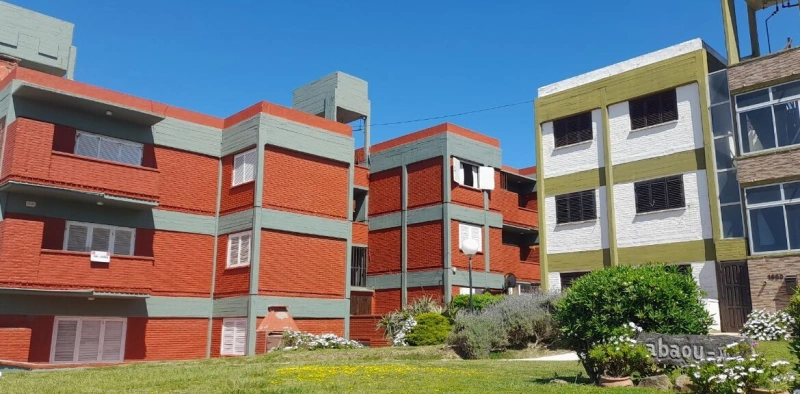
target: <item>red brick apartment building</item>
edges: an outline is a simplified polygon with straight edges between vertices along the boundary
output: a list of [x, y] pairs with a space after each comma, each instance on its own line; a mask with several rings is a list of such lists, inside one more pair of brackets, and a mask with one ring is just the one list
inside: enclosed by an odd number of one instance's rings
[[0, 366], [21, 368], [247, 355], [263, 351], [265, 334], [256, 330], [270, 306], [286, 306], [300, 330], [316, 333], [331, 332], [378, 346], [384, 344], [373, 326], [377, 315], [396, 309], [425, 293], [445, 302], [466, 287], [467, 259], [457, 248], [462, 237], [480, 238], [483, 250], [474, 258], [474, 288], [524, 292], [539, 283], [534, 168], [517, 170], [502, 166], [499, 141], [451, 124], [444, 124], [372, 146], [367, 122], [365, 148], [355, 151], [350, 122], [370, 118], [366, 81], [338, 72], [295, 90], [292, 109], [262, 101], [225, 119], [221, 119], [73, 81], [76, 49], [72, 44], [73, 25], [0, 1], [0, 24], [7, 28], [0, 40], [0, 234]]

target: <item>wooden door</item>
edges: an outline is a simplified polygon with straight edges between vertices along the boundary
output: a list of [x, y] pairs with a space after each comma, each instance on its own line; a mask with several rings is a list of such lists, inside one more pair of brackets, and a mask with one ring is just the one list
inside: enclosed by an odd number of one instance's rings
[[723, 332], [732, 332], [739, 331], [742, 327], [752, 309], [750, 294], [750, 288], [748, 270], [746, 261], [738, 262], [724, 262], [718, 263], [718, 283], [720, 299], [719, 303], [721, 328]]

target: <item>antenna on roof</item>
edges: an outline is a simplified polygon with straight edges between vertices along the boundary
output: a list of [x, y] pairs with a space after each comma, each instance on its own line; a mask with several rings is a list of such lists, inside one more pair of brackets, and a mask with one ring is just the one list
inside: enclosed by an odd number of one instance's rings
[[769, 29], [769, 20], [779, 12], [780, 8], [777, 2], [775, 5], [775, 9], [770, 16], [766, 18], [765, 23], [768, 47], [768, 53], [771, 53], [771, 43]]

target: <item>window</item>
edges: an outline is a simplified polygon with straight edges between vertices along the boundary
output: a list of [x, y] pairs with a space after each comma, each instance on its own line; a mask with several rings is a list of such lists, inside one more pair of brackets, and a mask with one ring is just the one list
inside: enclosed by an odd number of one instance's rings
[[229, 268], [234, 268], [248, 266], [250, 265], [250, 261], [252, 237], [252, 232], [250, 231], [228, 235], [228, 255], [226, 267]]
[[555, 142], [555, 148], [571, 145], [586, 141], [593, 140], [592, 117], [591, 111], [562, 119], [553, 122]]
[[800, 144], [800, 111], [797, 106], [800, 102], [800, 80], [789, 83], [736, 96], [736, 107], [739, 135], [742, 152], [746, 153]]
[[81, 131], [77, 131], [74, 153], [77, 155], [138, 166], [141, 165], [142, 159], [143, 145], [138, 143]]
[[751, 251], [755, 254], [760, 253], [793, 250], [800, 250], [800, 182], [778, 184], [745, 189], [745, 202], [749, 219]]
[[223, 322], [221, 337], [221, 355], [245, 355], [247, 332], [247, 318], [239, 318], [231, 319], [225, 318]]
[[567, 194], [555, 196], [556, 204], [556, 209], [557, 223], [560, 224], [593, 220], [597, 219], [596, 210], [595, 190], [589, 190]]
[[565, 290], [572, 286], [572, 284], [575, 280], [588, 273], [589, 272], [573, 272], [571, 273], [560, 273], [561, 290]]
[[462, 223], [459, 223], [459, 248], [461, 248], [464, 241], [468, 239], [472, 239], [477, 242], [478, 246], [478, 252], [481, 253], [483, 247], [482, 228], [479, 226], [470, 225]]
[[642, 213], [652, 212], [685, 207], [685, 200], [682, 175], [674, 176], [646, 181], [638, 182], [634, 184], [636, 199], [636, 213]]
[[234, 156], [233, 167], [232, 186], [237, 186], [255, 180], [255, 171], [257, 154], [257, 150], [254, 149], [249, 151], [238, 154]]
[[678, 117], [676, 92], [675, 89], [628, 101], [631, 121], [631, 129], [634, 130], [672, 121], [676, 121]]
[[50, 359], [51, 363], [86, 363], [109, 362], [122, 362], [124, 358], [126, 327], [126, 318], [75, 317], [55, 317]]
[[538, 292], [539, 288], [539, 283], [521, 283], [518, 287], [518, 294], [533, 294]]
[[350, 267], [351, 271], [351, 286], [360, 287], [366, 287], [368, 250], [367, 247], [351, 246], [351, 263]]
[[458, 184], [474, 188], [485, 190], [494, 190], [494, 168], [490, 167], [485, 167], [470, 163], [464, 162], [454, 157], [452, 162], [453, 172], [453, 180]]
[[120, 227], [80, 222], [67, 222], [63, 249], [69, 251], [83, 252], [98, 251], [104, 251], [118, 255], [133, 255], [134, 250], [135, 232], [133, 228]]

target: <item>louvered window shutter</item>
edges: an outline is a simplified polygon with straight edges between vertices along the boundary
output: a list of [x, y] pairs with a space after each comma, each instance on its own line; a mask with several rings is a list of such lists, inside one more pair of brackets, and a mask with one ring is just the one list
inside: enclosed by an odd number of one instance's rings
[[90, 251], [111, 251], [110, 247], [111, 235], [111, 229], [107, 228], [97, 227], [93, 227], [91, 233], [91, 242]]
[[567, 138], [567, 124], [562, 120], [558, 120], [553, 122], [554, 131], [555, 147], [560, 147], [568, 145]]
[[234, 186], [244, 183], [244, 163], [245, 159], [243, 155], [239, 155], [234, 157], [233, 170], [233, 179], [232, 181]]
[[133, 237], [133, 230], [115, 229], [114, 232], [114, 244], [113, 253], [120, 255], [132, 255]]
[[246, 346], [247, 336], [247, 320], [243, 319], [236, 321], [235, 328], [233, 349], [233, 353], [237, 355], [244, 355]]
[[569, 222], [569, 201], [568, 196], [562, 195], [555, 197], [556, 203], [556, 211], [557, 223], [562, 224], [560, 223], [565, 223]]
[[661, 106], [662, 112], [662, 122], [674, 121], [678, 119], [677, 103], [676, 92], [675, 90], [671, 90], [664, 93], [661, 98], [662, 98]]
[[640, 100], [633, 100], [629, 102], [629, 108], [631, 120], [631, 127], [633, 130], [643, 128], [647, 126], [647, 119], [645, 111], [644, 101]]
[[116, 361], [122, 361], [123, 351], [122, 345], [124, 332], [124, 321], [108, 320], [104, 322], [104, 328], [102, 348], [102, 354], [101, 361], [107, 361], [111, 362]]
[[56, 334], [53, 358], [53, 362], [72, 362], [75, 358], [75, 350], [77, 330], [79, 322], [75, 320], [58, 319], [60, 320], [56, 320], [56, 326], [55, 328]]
[[88, 251], [87, 250], [88, 227], [86, 225], [74, 224], [69, 224], [67, 234], [66, 250], [71, 251], [84, 252]]
[[668, 208], [678, 208], [685, 207], [685, 197], [683, 185], [683, 181], [682, 176], [678, 177], [672, 177], [667, 179], [667, 192]]
[[120, 152], [120, 144], [115, 141], [103, 138], [100, 139], [98, 157], [99, 159], [112, 161], [119, 162]]
[[243, 265], [249, 265], [250, 261], [251, 245], [252, 241], [251, 239], [251, 235], [247, 234], [249, 235], [244, 235], [239, 238], [239, 248], [238, 265], [242, 266]]
[[452, 161], [453, 181], [461, 185], [465, 184], [464, 183], [464, 175], [463, 168], [459, 159], [452, 157]]
[[78, 349], [78, 362], [90, 362], [97, 361], [100, 342], [101, 328], [101, 320], [83, 320], [81, 324], [80, 341]]
[[245, 182], [253, 181], [255, 178], [255, 172], [257, 151], [254, 150], [249, 152], [244, 155], [244, 167], [243, 177]]
[[637, 213], [648, 212], [650, 205], [650, 187], [649, 183], [635, 183], [636, 209]]
[[581, 220], [589, 220], [596, 219], [596, 213], [595, 194], [593, 190], [583, 192], [581, 196], [582, 200], [581, 207], [582, 216], [581, 214]]
[[234, 354], [234, 345], [235, 323], [234, 321], [225, 319], [223, 322], [221, 344], [221, 355], [230, 355]]
[[141, 165], [142, 159], [143, 145], [121, 144], [120, 145], [119, 161], [122, 163], [139, 166]]
[[474, 240], [477, 243], [478, 247], [478, 252], [482, 252], [483, 250], [483, 243], [481, 227], [475, 226], [469, 226], [471, 227], [471, 231], [470, 238]]
[[470, 235], [470, 231], [468, 226], [464, 224], [459, 224], [459, 248], [460, 250], [463, 246], [463, 242], [468, 239], [469, 239]]
[[239, 246], [240, 238], [236, 236], [229, 236], [228, 249], [228, 262], [227, 267], [234, 267], [238, 265], [239, 253]]
[[573, 193], [569, 195], [569, 222], [576, 222], [582, 220], [581, 204], [582, 198], [579, 193]]
[[479, 188], [485, 190], [494, 190], [495, 186], [494, 172], [494, 168], [490, 167], [480, 167], [478, 177], [479, 184]]
[[74, 153], [78, 155], [95, 158], [99, 155], [98, 154], [100, 140], [99, 136], [79, 132], [77, 135]]

